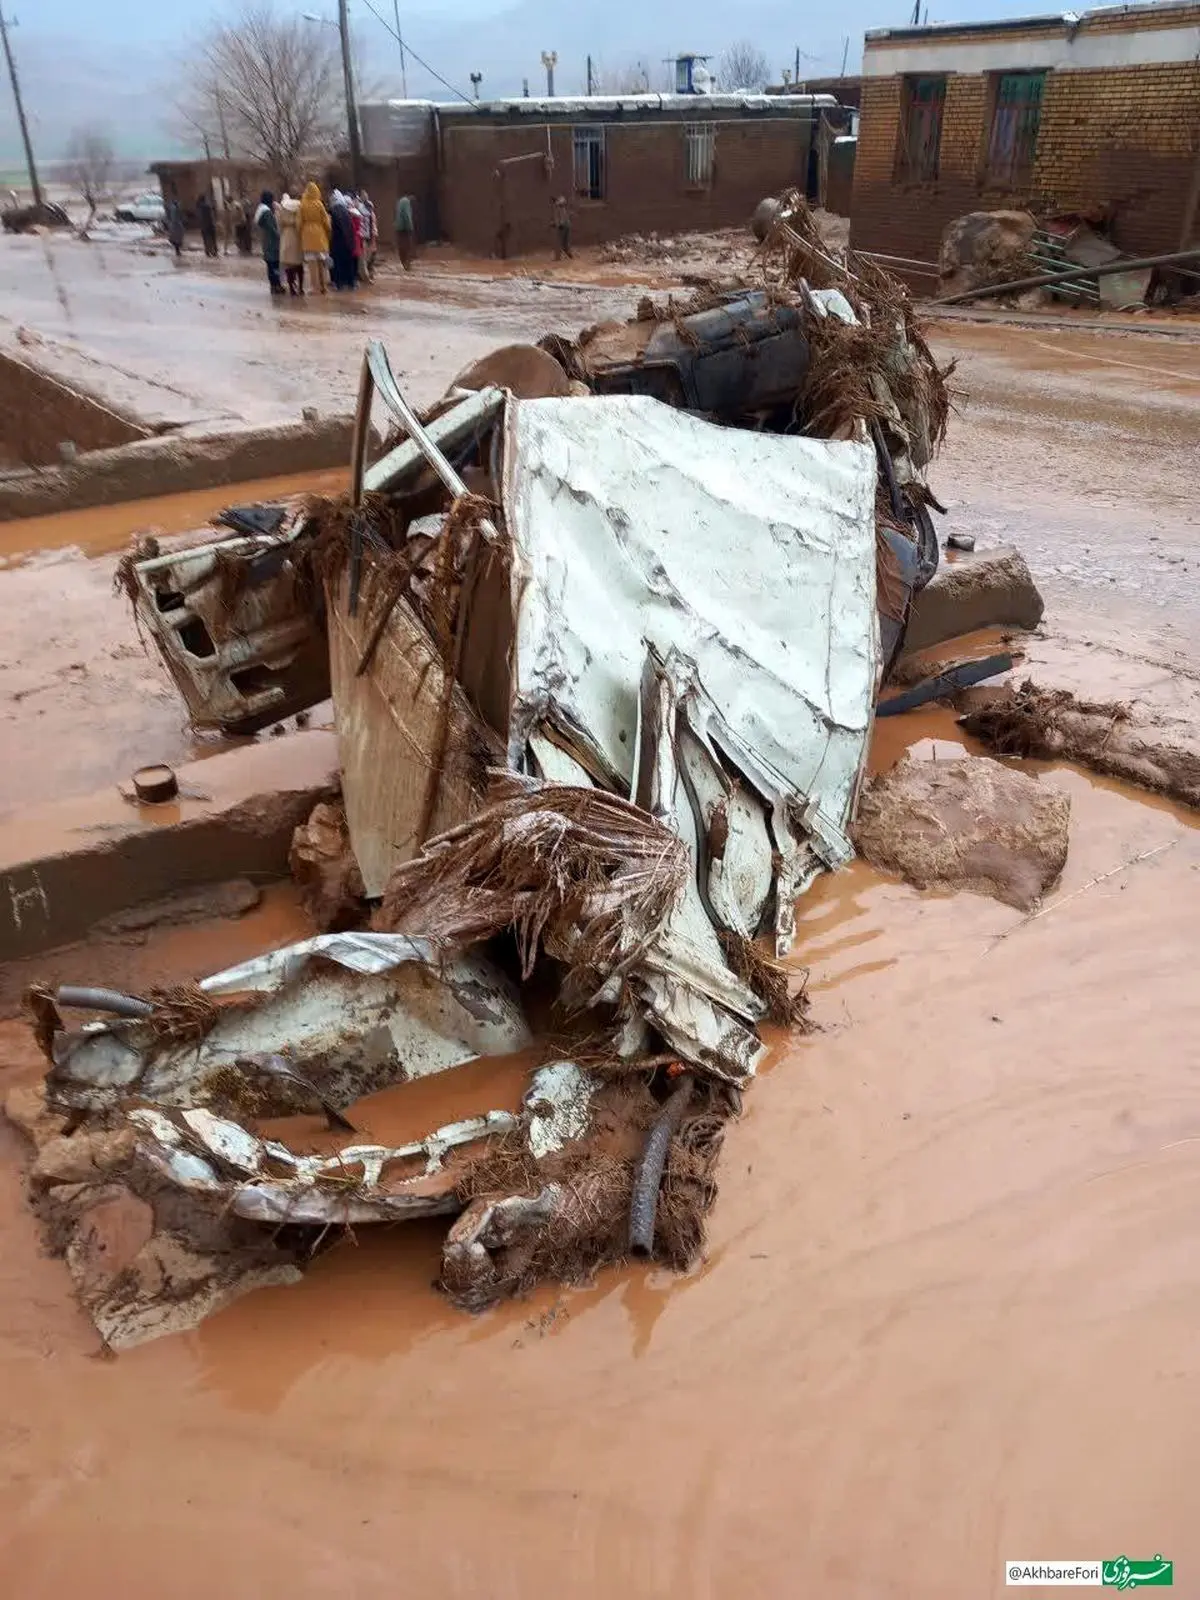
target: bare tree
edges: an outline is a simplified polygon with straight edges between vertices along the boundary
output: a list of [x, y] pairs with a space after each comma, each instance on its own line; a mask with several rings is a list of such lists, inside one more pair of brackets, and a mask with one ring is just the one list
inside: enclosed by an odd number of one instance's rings
[[68, 181], [90, 208], [82, 233], [86, 235], [95, 218], [99, 204], [109, 191], [113, 178], [116, 158], [113, 143], [106, 130], [101, 125], [89, 125], [75, 128], [65, 149]]
[[765, 54], [751, 42], [743, 39], [730, 45], [721, 56], [718, 71], [718, 81], [722, 89], [730, 91], [742, 89], [762, 90], [770, 79], [770, 68]]
[[648, 68], [643, 60], [626, 62], [610, 68], [602, 64], [597, 65], [592, 73], [593, 92], [599, 95], [622, 95], [648, 93], [650, 88], [650, 78]]
[[291, 15], [276, 15], [269, 0], [252, 0], [231, 23], [217, 24], [201, 41], [181, 70], [185, 85], [175, 99], [177, 125], [203, 144], [207, 153], [215, 152], [261, 166], [283, 183], [292, 183], [299, 175], [305, 156], [332, 152], [345, 136], [345, 114], [339, 45], [336, 31]]

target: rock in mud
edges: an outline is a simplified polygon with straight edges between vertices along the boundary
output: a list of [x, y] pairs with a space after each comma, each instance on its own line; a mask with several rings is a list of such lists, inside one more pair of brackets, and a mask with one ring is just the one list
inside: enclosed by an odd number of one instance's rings
[[30, 1181], [35, 1188], [55, 1185], [97, 1182], [129, 1163], [134, 1153], [134, 1138], [131, 1129], [122, 1128], [110, 1131], [82, 1129], [70, 1136], [55, 1137], [42, 1144], [30, 1172]]
[[861, 852], [874, 867], [900, 874], [915, 887], [951, 886], [988, 894], [1020, 910], [1031, 910], [1060, 874], [1067, 858], [1070, 804], [1066, 794], [985, 756], [949, 761], [922, 761], [909, 756], [871, 784], [863, 796], [853, 836]]
[[1200, 808], [1200, 746], [1168, 738], [1162, 729], [1139, 718], [1131, 706], [1082, 701], [1066, 690], [1041, 689], [1028, 680], [1018, 688], [984, 689], [971, 696], [963, 727], [1000, 754], [1075, 760], [1103, 774], [1114, 776]]
[[906, 655], [989, 626], [1012, 626], [1033, 630], [1041, 621], [1045, 605], [1023, 556], [1014, 547], [1000, 547], [943, 564], [928, 585], [914, 599], [902, 648]]
[[961, 292], [991, 284], [1017, 280], [1029, 274], [1029, 254], [1037, 224], [1033, 214], [1022, 210], [972, 212], [957, 218], [948, 225], [944, 233], [939, 254], [940, 291], [945, 294]]
[[320, 803], [315, 807], [307, 821], [296, 828], [289, 856], [290, 873], [300, 889], [304, 907], [321, 932], [333, 932], [361, 926], [365, 919], [364, 882], [351, 846], [344, 807], [340, 804]]

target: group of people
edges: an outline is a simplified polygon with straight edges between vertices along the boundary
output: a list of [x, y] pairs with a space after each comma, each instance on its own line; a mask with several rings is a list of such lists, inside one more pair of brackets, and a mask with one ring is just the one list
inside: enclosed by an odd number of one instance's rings
[[[380, 240], [377, 212], [366, 190], [330, 190], [327, 203], [316, 181], [310, 181], [298, 199], [285, 192], [277, 202], [271, 190], [263, 190], [253, 215], [239, 199], [224, 206], [227, 240], [231, 229], [239, 249], [249, 253], [252, 235], [256, 235], [272, 295], [305, 295], [307, 284], [323, 295], [330, 285], [336, 290], [352, 290], [360, 283], [373, 281]], [[411, 270], [416, 236], [411, 195], [398, 197], [394, 219], [397, 255], [405, 271]], [[217, 215], [210, 195], [201, 193], [194, 207], [207, 256], [218, 256]], [[177, 198], [171, 198], [166, 207], [166, 231], [178, 257], [184, 244], [184, 214]]]
[[349, 290], [373, 279], [379, 242], [376, 211], [365, 189], [348, 192], [332, 189], [327, 206], [316, 183], [309, 182], [299, 200], [285, 193], [277, 203], [271, 190], [263, 190], [254, 220], [272, 294], [304, 295], [306, 267], [311, 285], [323, 294], [329, 284], [336, 290]]

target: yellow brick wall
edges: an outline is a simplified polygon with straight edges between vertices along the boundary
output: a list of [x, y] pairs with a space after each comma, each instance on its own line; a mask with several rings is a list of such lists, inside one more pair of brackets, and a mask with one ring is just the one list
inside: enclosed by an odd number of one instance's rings
[[[904, 85], [901, 76], [865, 78], [852, 207], [852, 241], [856, 247], [928, 260], [936, 259], [941, 234], [952, 219], [972, 210], [1027, 206], [1044, 215], [1079, 211], [1109, 218], [1115, 242], [1136, 254], [1155, 254], [1177, 248], [1184, 201], [1200, 145], [1200, 61], [1079, 71], [1051, 70], [1046, 77], [1034, 173], [1028, 187], [1014, 193], [987, 185], [983, 164], [992, 93], [988, 74], [948, 74], [937, 181], [918, 185], [896, 182], [896, 155]], [[1188, 13], [1177, 7], [1169, 13], [1178, 21]]]

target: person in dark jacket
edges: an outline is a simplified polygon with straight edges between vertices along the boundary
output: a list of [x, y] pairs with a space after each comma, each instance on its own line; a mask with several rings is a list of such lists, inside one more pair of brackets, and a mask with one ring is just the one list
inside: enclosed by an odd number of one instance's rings
[[181, 256], [185, 235], [185, 228], [182, 210], [177, 198], [173, 198], [168, 201], [165, 211], [165, 227], [168, 238], [174, 250], [177, 259]]
[[263, 257], [266, 267], [271, 294], [285, 294], [280, 275], [280, 229], [274, 206], [274, 197], [272, 191], [263, 191], [254, 218], [254, 225], [259, 232]]
[[357, 276], [357, 263], [354, 252], [355, 238], [353, 221], [346, 196], [339, 190], [333, 190], [329, 210], [331, 226], [331, 281], [335, 289], [353, 289]]
[[216, 257], [218, 253], [217, 231], [215, 213], [211, 198], [207, 193], [201, 193], [196, 204], [196, 210], [206, 257]]

